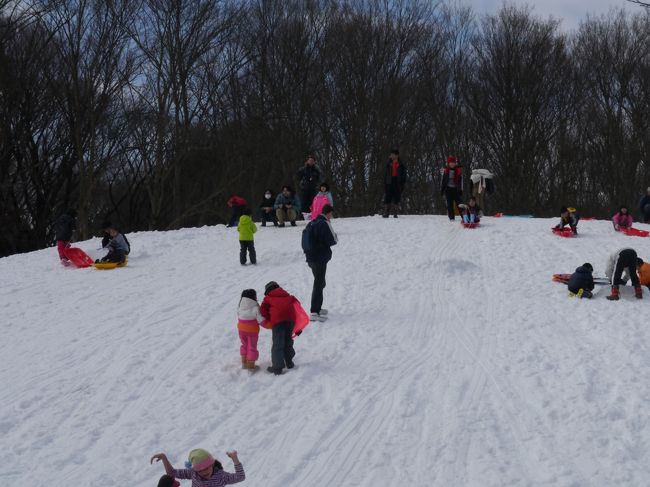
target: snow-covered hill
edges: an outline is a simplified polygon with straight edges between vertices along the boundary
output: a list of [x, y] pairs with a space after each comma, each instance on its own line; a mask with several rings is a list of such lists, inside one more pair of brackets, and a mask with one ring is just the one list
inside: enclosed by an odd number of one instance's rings
[[[53, 249], [0, 259], [0, 483], [7, 486], [155, 486], [163, 466], [149, 464], [150, 455], [163, 450], [181, 468], [190, 448], [208, 448], [232, 471], [225, 450], [238, 449], [250, 487], [379, 486], [650, 486], [650, 291], [638, 302], [627, 287], [620, 302], [608, 302], [603, 287], [592, 301], [568, 299], [565, 286], [550, 281], [553, 272], [570, 272], [587, 260], [601, 276], [608, 253], [628, 244], [650, 260], [650, 240], [617, 235], [606, 221], [582, 222], [578, 239], [561, 239], [548, 231], [555, 219], [486, 219], [481, 229], [467, 230], [441, 216], [405, 216], [395, 220], [375, 217], [334, 220], [340, 241], [328, 270], [325, 305], [330, 311], [329, 322], [312, 324], [296, 342], [296, 368], [277, 378], [263, 371], [270, 361], [270, 332], [262, 330], [259, 344], [262, 370], [253, 375], [241, 370], [235, 312], [242, 289], [254, 286], [262, 297], [265, 282], [275, 280], [308, 305], [312, 278], [301, 251], [299, 228], [260, 228], [256, 237], [259, 265], [241, 267], [237, 231], [222, 226], [128, 235], [133, 249], [128, 267], [111, 271], [62, 268]], [[92, 255], [99, 239], [78, 244]]]

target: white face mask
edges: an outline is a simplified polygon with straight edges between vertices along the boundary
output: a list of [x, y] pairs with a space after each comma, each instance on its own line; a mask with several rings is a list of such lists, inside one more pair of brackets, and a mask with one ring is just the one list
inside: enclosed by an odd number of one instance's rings
[[272, 195], [270, 194], [272, 193], [265, 193], [265, 198], [270, 199]]

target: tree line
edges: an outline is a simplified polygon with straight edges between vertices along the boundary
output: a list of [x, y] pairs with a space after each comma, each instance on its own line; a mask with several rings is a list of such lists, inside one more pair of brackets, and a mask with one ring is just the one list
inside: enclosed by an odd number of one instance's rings
[[45, 247], [53, 242], [52, 223], [67, 207], [78, 210], [79, 239], [94, 235], [106, 218], [126, 231], [168, 229], [226, 222], [228, 196], [239, 193], [254, 204], [266, 190], [296, 183], [295, 175], [308, 153], [314, 153], [332, 189], [339, 216], [370, 215], [380, 208], [386, 159], [391, 148], [398, 147], [409, 174], [402, 207], [406, 213], [444, 212], [444, 203], [438, 192], [442, 162], [453, 153], [466, 169], [485, 168], [494, 172], [497, 190], [489, 199], [491, 209], [511, 213], [556, 214], [561, 205], [576, 206], [583, 215], [607, 217], [622, 203], [633, 208], [650, 181], [650, 14], [644, 9], [633, 15], [618, 10], [601, 17], [588, 17], [576, 32], [564, 32], [556, 20], [538, 17], [530, 8], [505, 4], [496, 14], [479, 17], [463, 4], [407, 0], [0, 0], [0, 256]]

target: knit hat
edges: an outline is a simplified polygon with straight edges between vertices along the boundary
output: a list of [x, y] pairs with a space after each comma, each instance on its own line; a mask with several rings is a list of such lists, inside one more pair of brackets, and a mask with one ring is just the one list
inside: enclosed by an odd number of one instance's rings
[[246, 290], [242, 291], [241, 298], [248, 298], [253, 300], [257, 300], [257, 295], [255, 289], [244, 289]]
[[565, 213], [569, 212], [568, 211], [568, 208], [564, 206], [560, 208], [560, 214]]
[[584, 263], [582, 267], [589, 269], [592, 273], [593, 271], [593, 266], [589, 263]]
[[454, 156], [448, 156], [447, 162], [450, 163], [455, 163], [457, 162], [457, 158]]
[[195, 449], [190, 452], [188, 457], [191, 464], [191, 468], [195, 471], [200, 471], [205, 469], [213, 465], [215, 461], [213, 456], [210, 453], [203, 449]]
[[265, 295], [268, 295], [271, 291], [280, 287], [278, 283], [274, 281], [269, 281], [265, 286]]
[[393, 148], [392, 150], [391, 148], [390, 154], [392, 154], [399, 155], [399, 150], [397, 148]]
[[169, 475], [165, 474], [160, 479], [157, 487], [180, 487], [180, 483], [173, 477]]

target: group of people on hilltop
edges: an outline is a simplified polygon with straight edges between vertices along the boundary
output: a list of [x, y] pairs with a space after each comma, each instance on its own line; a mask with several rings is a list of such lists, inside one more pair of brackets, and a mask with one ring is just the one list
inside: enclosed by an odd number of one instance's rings
[[[300, 195], [289, 185], [283, 186], [277, 196], [271, 188], [266, 189], [259, 207], [259, 218], [263, 227], [270, 223], [277, 227], [285, 227], [287, 222], [292, 226], [296, 226], [296, 222], [299, 218], [312, 219], [319, 215], [326, 204], [333, 206], [334, 202], [328, 183], [322, 180], [322, 174], [320, 169], [316, 164], [315, 156], [309, 154], [303, 166], [297, 172], [298, 183], [300, 190]], [[227, 204], [232, 210], [231, 216], [227, 226], [232, 227], [236, 226], [244, 210], [249, 207], [248, 203], [242, 196], [234, 195], [229, 198]]]

